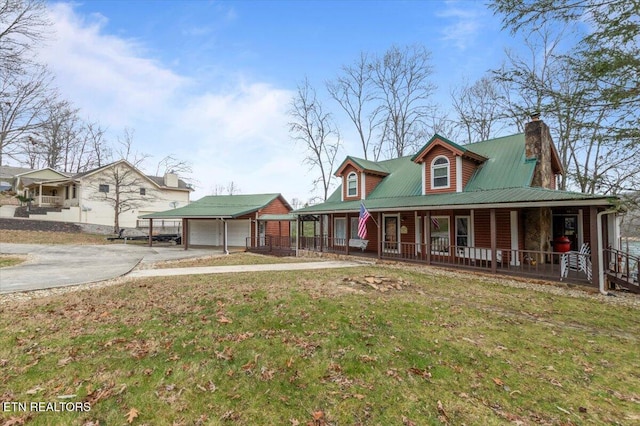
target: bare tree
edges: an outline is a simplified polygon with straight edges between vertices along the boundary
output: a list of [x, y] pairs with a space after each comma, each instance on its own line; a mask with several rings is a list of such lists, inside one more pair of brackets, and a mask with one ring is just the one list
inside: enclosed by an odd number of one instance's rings
[[429, 80], [432, 73], [432, 67], [430, 63], [430, 53], [424, 46], [418, 45], [401, 48], [394, 45], [373, 63], [373, 79], [377, 92], [376, 96], [380, 104], [380, 116], [382, 124], [382, 134], [380, 140], [381, 145], [377, 149], [379, 154], [384, 151], [388, 157], [400, 157], [418, 148], [425, 134], [426, 121], [433, 109], [430, 99], [437, 87]]
[[0, 166], [5, 156], [18, 161], [20, 155], [24, 150], [23, 144], [28, 136], [38, 129], [41, 125], [40, 117], [46, 101], [51, 94], [48, 88], [50, 76], [46, 69], [39, 67], [38, 72], [23, 74], [0, 71]]
[[315, 187], [322, 185], [323, 200], [327, 200], [333, 177], [333, 173], [337, 154], [340, 143], [340, 136], [337, 128], [334, 124], [331, 115], [324, 112], [322, 105], [318, 100], [315, 91], [306, 78], [298, 87], [297, 93], [291, 101], [289, 113], [292, 120], [289, 124], [290, 133], [295, 141], [304, 143], [307, 150], [307, 154], [304, 161], [313, 169], [318, 169], [319, 176], [313, 182]]
[[452, 104], [458, 116], [458, 119], [465, 134], [468, 143], [486, 140], [492, 137], [506, 126], [499, 122], [500, 116], [499, 103], [495, 101], [499, 98], [499, 89], [495, 81], [486, 75], [472, 85], [466, 84], [457, 89], [452, 90], [451, 94]]
[[24, 69], [26, 65], [33, 62], [27, 55], [35, 45], [42, 42], [46, 34], [47, 28], [50, 24], [46, 17], [46, 4], [44, 0], [0, 0], [0, 73], [17, 73]]
[[354, 125], [360, 141], [364, 158], [368, 160], [371, 139], [375, 130], [380, 124], [378, 114], [381, 109], [376, 104], [376, 95], [372, 77], [373, 66], [370, 59], [366, 53], [362, 53], [358, 61], [350, 66], [343, 66], [341, 74], [334, 80], [327, 83], [327, 89], [332, 98], [340, 105]]
[[210, 195], [216, 195], [214, 196], [223, 195], [232, 195], [241, 194], [242, 192], [238, 185], [233, 181], [229, 181], [226, 185], [220, 184], [216, 184], [211, 187], [210, 191]]
[[79, 132], [82, 124], [78, 115], [78, 109], [73, 107], [69, 101], [63, 100], [62, 101], [50, 99], [45, 103], [46, 118], [30, 141], [39, 147], [42, 160], [45, 166], [65, 172], [69, 172], [73, 171], [73, 153], [77, 148]]
[[114, 233], [118, 233], [120, 229], [120, 215], [124, 213], [141, 207], [157, 199], [158, 195], [156, 190], [149, 183], [148, 178], [139, 172], [139, 167], [148, 156], [133, 149], [133, 129], [126, 128], [122, 137], [118, 139], [118, 147], [116, 151], [121, 159], [105, 166], [103, 171], [89, 183], [95, 189], [93, 199], [106, 203], [112, 206], [114, 213]]
[[611, 124], [621, 122], [620, 111], [613, 108], [593, 108], [589, 101], [600, 89], [600, 82], [596, 80], [586, 80], [581, 77], [582, 71], [576, 69], [573, 60], [574, 51], [558, 52], [564, 29], [554, 35], [544, 26], [534, 30], [530, 33], [526, 43], [530, 53], [527, 59], [508, 52], [508, 60], [500, 70], [493, 71], [493, 75], [501, 88], [497, 103], [502, 110], [501, 116], [522, 129], [524, 119], [531, 112], [536, 111], [541, 113], [549, 125], [558, 149], [560, 160], [566, 172], [559, 185], [560, 189], [572, 189], [587, 193], [618, 194], [639, 187], [640, 165], [634, 158], [640, 158], [640, 146], [633, 137], [621, 138], [621, 133], [611, 131]]

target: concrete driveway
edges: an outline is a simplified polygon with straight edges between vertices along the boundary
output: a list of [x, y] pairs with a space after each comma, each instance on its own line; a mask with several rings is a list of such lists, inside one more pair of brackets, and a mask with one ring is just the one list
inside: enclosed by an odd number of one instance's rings
[[140, 263], [164, 261], [221, 254], [221, 250], [203, 249], [190, 249], [186, 251], [180, 247], [151, 247], [135, 245], [56, 245], [10, 244], [0, 243], [0, 253], [28, 255], [29, 260], [17, 266], [0, 269], [0, 294], [75, 285], [111, 279], [129, 273]]

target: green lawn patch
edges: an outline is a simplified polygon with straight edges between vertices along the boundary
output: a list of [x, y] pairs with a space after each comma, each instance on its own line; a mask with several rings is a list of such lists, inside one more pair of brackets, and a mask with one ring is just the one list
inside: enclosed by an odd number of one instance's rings
[[464, 281], [444, 274], [430, 275], [411, 268], [366, 267], [344, 270], [275, 272], [141, 279], [103, 288], [0, 305], [0, 338], [0, 402], [59, 402], [86, 403], [90, 411], [61, 412], [7, 411], [0, 413], [0, 419], [37, 425], [68, 424], [274, 424], [295, 425], [582, 424], [632, 424], [640, 421], [640, 316], [638, 310], [604, 303], [595, 299], [572, 298], [508, 287], [469, 275]]
[[22, 256], [8, 255], [0, 255], [0, 268], [9, 267], [17, 265], [25, 261], [27, 259], [26, 258]]

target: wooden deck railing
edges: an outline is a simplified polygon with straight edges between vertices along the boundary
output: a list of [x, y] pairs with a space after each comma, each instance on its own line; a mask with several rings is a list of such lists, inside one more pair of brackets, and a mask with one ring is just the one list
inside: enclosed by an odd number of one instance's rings
[[614, 283], [618, 287], [620, 287], [635, 293], [640, 293], [640, 257], [632, 255], [627, 252], [609, 248], [604, 250], [604, 264], [605, 270], [610, 281]]

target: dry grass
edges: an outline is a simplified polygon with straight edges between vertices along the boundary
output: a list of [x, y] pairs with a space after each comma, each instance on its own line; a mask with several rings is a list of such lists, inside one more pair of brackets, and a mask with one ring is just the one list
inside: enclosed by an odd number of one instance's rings
[[30, 244], [105, 244], [112, 243], [106, 240], [106, 235], [82, 233], [70, 233], [60, 232], [40, 231], [6, 230], [3, 229], [0, 233], [0, 242], [5, 243]]
[[[640, 420], [640, 319], [639, 310], [602, 303], [596, 298], [572, 298], [507, 287], [489, 279], [449, 274], [428, 269], [373, 266], [346, 270], [251, 273], [132, 280], [108, 287], [0, 305], [0, 366], [0, 402], [60, 401], [60, 395], [74, 395], [68, 400], [89, 403], [92, 411], [81, 413], [5, 412], [0, 419], [44, 425], [69, 424], [162, 424], [287, 424], [291, 425], [386, 424], [422, 425], [427, 424], [633, 424]], [[383, 293], [360, 280], [367, 275], [384, 276], [401, 284]]]

